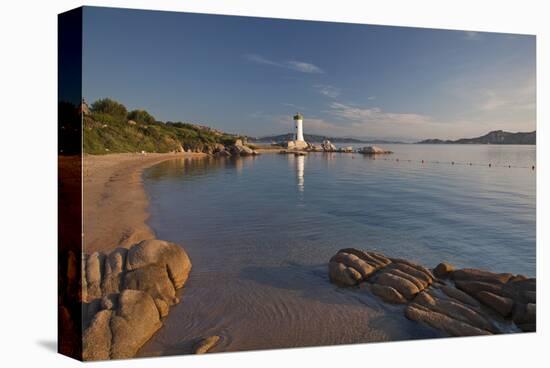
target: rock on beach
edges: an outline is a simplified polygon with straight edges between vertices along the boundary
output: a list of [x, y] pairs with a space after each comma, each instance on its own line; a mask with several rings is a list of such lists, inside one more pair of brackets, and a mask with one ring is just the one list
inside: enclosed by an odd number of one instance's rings
[[175, 291], [184, 286], [191, 270], [191, 262], [185, 251], [177, 244], [155, 239], [140, 242], [128, 249], [118, 248], [107, 255], [97, 252], [85, 258], [86, 282], [83, 286], [89, 321], [85, 321], [86, 329], [83, 334], [83, 351], [82, 355], [84, 360], [100, 360], [130, 358], [134, 356], [138, 351], [162, 325], [162, 318], [168, 314], [169, 307], [179, 302]]
[[458, 269], [445, 262], [438, 264], [433, 271], [419, 264], [405, 259], [393, 258], [371, 251], [352, 248], [345, 248], [338, 251], [329, 261], [329, 279], [339, 286], [360, 286], [366, 283], [371, 293], [385, 302], [405, 305], [403, 312], [407, 318], [427, 325], [451, 336], [462, 336], [485, 335], [503, 333], [498, 326], [503, 318], [524, 331], [536, 331], [536, 279], [509, 273], [498, 273], [470, 268]]

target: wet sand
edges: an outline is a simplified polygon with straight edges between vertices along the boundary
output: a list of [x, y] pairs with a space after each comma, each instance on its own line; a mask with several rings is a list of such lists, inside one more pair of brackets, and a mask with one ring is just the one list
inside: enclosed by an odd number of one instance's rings
[[150, 153], [145, 155], [133, 153], [126, 154], [92, 155], [83, 155], [83, 214], [84, 252], [89, 254], [96, 251], [102, 251], [107, 252], [120, 246], [128, 247], [142, 240], [154, 238], [154, 232], [146, 223], [149, 216], [147, 211], [148, 199], [143, 187], [141, 176], [143, 170], [160, 162], [176, 158], [187, 157], [200, 157], [205, 155], [200, 153], [164, 153], [160, 154]]

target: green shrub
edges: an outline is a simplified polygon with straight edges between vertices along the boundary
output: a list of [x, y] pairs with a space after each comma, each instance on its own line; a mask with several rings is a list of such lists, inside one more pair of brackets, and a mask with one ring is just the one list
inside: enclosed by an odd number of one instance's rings
[[126, 107], [120, 103], [109, 98], [103, 98], [105, 99], [100, 99], [94, 102], [91, 106], [91, 111], [94, 113], [101, 113], [110, 115], [117, 119], [125, 119], [128, 114]]
[[132, 110], [128, 115], [128, 119], [132, 120], [138, 123], [147, 124], [154, 124], [157, 120], [145, 110]]

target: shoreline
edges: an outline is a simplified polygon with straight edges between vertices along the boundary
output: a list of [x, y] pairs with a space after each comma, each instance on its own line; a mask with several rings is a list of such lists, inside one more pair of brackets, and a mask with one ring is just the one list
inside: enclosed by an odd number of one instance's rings
[[83, 189], [83, 219], [84, 253], [90, 254], [97, 251], [107, 252], [119, 247], [127, 248], [140, 241], [155, 238], [154, 232], [147, 224], [149, 214], [147, 209], [149, 201], [143, 186], [142, 176], [143, 170], [161, 162], [172, 159], [198, 157], [206, 157], [205, 153], [149, 153], [144, 155], [135, 153], [122, 153], [118, 154], [98, 155], [83, 155], [83, 177], [82, 181]]

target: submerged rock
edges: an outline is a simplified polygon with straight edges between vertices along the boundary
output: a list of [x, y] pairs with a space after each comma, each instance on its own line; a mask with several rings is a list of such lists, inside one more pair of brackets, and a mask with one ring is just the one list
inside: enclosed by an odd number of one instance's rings
[[485, 330], [472, 326], [467, 323], [458, 320], [441, 313], [433, 311], [418, 304], [413, 303], [406, 307], [405, 312], [406, 317], [412, 320], [425, 323], [436, 329], [444, 331], [453, 336], [467, 336], [486, 335], [490, 335], [491, 333]]
[[208, 352], [214, 347], [217, 345], [220, 339], [220, 336], [214, 335], [201, 340], [199, 342], [195, 348], [195, 354], [203, 354]]

